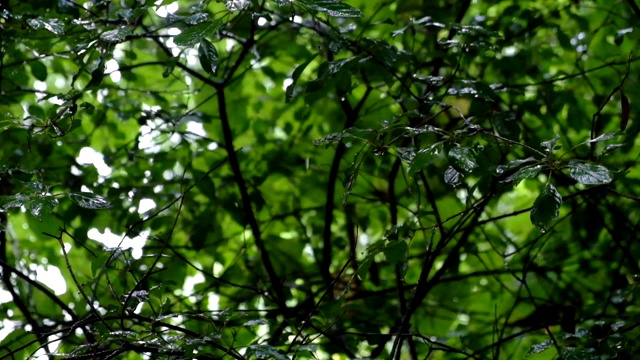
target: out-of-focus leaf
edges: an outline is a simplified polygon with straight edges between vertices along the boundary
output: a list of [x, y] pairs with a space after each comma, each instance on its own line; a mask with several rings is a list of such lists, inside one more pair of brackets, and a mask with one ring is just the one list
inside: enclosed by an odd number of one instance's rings
[[56, 35], [64, 35], [64, 24], [61, 20], [57, 19], [44, 19], [41, 17], [36, 18], [28, 19], [27, 22], [33, 29], [38, 30], [43, 28], [52, 33]]
[[48, 74], [47, 67], [40, 61], [34, 61], [29, 64], [31, 69], [31, 72], [34, 77], [40, 81], [45, 81], [47, 78]]
[[306, 68], [319, 54], [317, 53], [310, 57], [303, 63], [295, 68], [292, 74], [292, 82], [287, 87], [285, 93], [285, 102], [289, 102], [291, 100], [297, 81], [303, 72]]
[[198, 50], [198, 55], [200, 63], [202, 67], [206, 72], [210, 74], [215, 75], [217, 71], [218, 61], [218, 53], [214, 45], [207, 39], [203, 38], [200, 43]]
[[103, 197], [92, 193], [86, 192], [82, 192], [78, 193], [73, 193], [69, 194], [69, 198], [70, 198], [80, 206], [84, 208], [91, 209], [107, 209], [112, 207], [111, 203]]
[[244, 323], [243, 326], [252, 326], [263, 325], [267, 325], [270, 323], [265, 319], [257, 319], [255, 320], [251, 320]]
[[559, 212], [562, 202], [562, 197], [556, 189], [551, 183], [548, 183], [540, 194], [536, 199], [533, 205], [530, 215], [531, 222], [542, 232], [546, 232], [549, 224], [559, 216]]
[[537, 354], [542, 352], [553, 346], [553, 342], [550, 340], [545, 340], [544, 342], [537, 344], [533, 345], [533, 346], [529, 354]]
[[478, 166], [475, 160], [475, 155], [472, 149], [466, 147], [460, 146], [452, 148], [449, 152], [449, 157], [454, 159], [454, 162], [464, 170], [470, 172]]
[[229, 10], [233, 12], [243, 10], [248, 7], [251, 3], [251, 1], [249, 0], [224, 0], [225, 4], [225, 5]]
[[630, 115], [630, 106], [629, 101], [626, 95], [621, 91], [621, 115], [620, 130], [623, 131], [625, 130], [628, 124]]
[[605, 166], [575, 161], [573, 161], [568, 164], [569, 174], [573, 179], [582, 184], [589, 185], [597, 185], [606, 184], [612, 181], [611, 175], [609, 171]]
[[614, 133], [605, 133], [587, 142], [590, 143], [594, 143], [598, 142], [605, 141], [612, 139], [616, 137], [616, 134]]
[[131, 34], [131, 28], [123, 26], [115, 29], [103, 32], [100, 36], [100, 39], [107, 42], [112, 42], [116, 43], [121, 42], [129, 35]]
[[399, 241], [394, 241], [386, 245], [383, 251], [387, 260], [391, 264], [396, 264], [402, 260], [405, 259], [408, 253], [408, 247], [406, 241], [402, 240], [397, 240]]

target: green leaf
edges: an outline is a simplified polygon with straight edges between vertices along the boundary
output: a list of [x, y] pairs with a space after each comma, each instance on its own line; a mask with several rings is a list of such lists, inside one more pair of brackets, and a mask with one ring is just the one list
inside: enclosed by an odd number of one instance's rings
[[387, 260], [390, 264], [394, 265], [406, 258], [408, 251], [408, 246], [405, 240], [399, 240], [398, 241], [394, 241], [390, 243], [384, 248], [383, 252]]
[[256, 358], [261, 359], [289, 360], [288, 356], [280, 352], [274, 347], [270, 345], [252, 345], [247, 348], [247, 352], [253, 354]]
[[548, 224], [559, 217], [559, 210], [562, 203], [562, 197], [556, 189], [551, 183], [548, 183], [540, 194], [536, 199], [530, 214], [531, 222], [543, 233], [547, 231]]
[[599, 165], [575, 161], [571, 161], [568, 165], [569, 171], [569, 176], [581, 184], [590, 185], [598, 185], [610, 183], [612, 180], [610, 172], [606, 167]]
[[198, 50], [198, 56], [202, 67], [208, 74], [216, 75], [218, 62], [219, 58], [218, 53], [214, 45], [207, 39], [203, 38], [200, 43]]
[[496, 167], [495, 174], [497, 175], [501, 175], [520, 166], [521, 165], [535, 161], [536, 160], [532, 157], [528, 157], [530, 158], [522, 159], [518, 159], [512, 160], [503, 165], [500, 165]]
[[430, 146], [429, 148], [420, 150], [414, 157], [408, 169], [408, 175], [413, 176], [420, 171], [424, 169], [428, 165], [437, 159], [437, 158], [442, 156], [443, 151], [442, 147], [442, 143], [437, 143]]
[[542, 169], [542, 165], [535, 165], [531, 166], [526, 166], [518, 170], [513, 174], [506, 179], [500, 182], [504, 183], [513, 182], [516, 187], [522, 180], [527, 179], [531, 179], [537, 177]]
[[178, 35], [174, 37], [174, 43], [180, 46], [191, 47], [201, 42], [205, 37], [210, 35], [214, 33], [222, 26], [222, 22], [218, 20], [204, 22], [199, 24], [185, 29]]
[[475, 156], [473, 150], [467, 147], [458, 146], [453, 148], [449, 151], [449, 157], [453, 158], [458, 166], [464, 170], [469, 172], [478, 167], [475, 161]]
[[70, 198], [80, 206], [84, 208], [91, 209], [107, 209], [112, 207], [111, 203], [101, 196], [92, 193], [86, 192], [82, 192], [78, 193], [73, 193], [69, 194], [69, 198]]
[[47, 79], [48, 73], [46, 66], [40, 61], [33, 61], [29, 64], [30, 66], [32, 75], [37, 79], [40, 81], [44, 81]]
[[47, 19], [45, 20], [41, 17], [33, 19], [28, 19], [27, 22], [33, 29], [38, 30], [43, 28], [52, 33], [56, 35], [64, 35], [64, 24], [61, 20], [57, 19]]
[[597, 137], [588, 141], [588, 143], [594, 143], [609, 140], [614, 138], [617, 136], [616, 133], [604, 133]]
[[537, 354], [542, 352], [553, 346], [553, 342], [550, 340], [545, 340], [544, 342], [537, 344], [533, 345], [532, 349], [529, 354]]
[[123, 26], [118, 28], [104, 32], [100, 35], [100, 39], [107, 42], [112, 42], [116, 43], [121, 42], [129, 35], [131, 34], [131, 28]]
[[319, 54], [317, 53], [310, 57], [303, 63], [295, 68], [292, 74], [292, 83], [287, 86], [285, 94], [285, 102], [287, 103], [291, 100], [297, 81], [303, 72], [306, 68]]
[[310, 9], [324, 13], [334, 17], [361, 17], [362, 15], [361, 10], [354, 8], [349, 5], [337, 0], [300, 0], [304, 5]]

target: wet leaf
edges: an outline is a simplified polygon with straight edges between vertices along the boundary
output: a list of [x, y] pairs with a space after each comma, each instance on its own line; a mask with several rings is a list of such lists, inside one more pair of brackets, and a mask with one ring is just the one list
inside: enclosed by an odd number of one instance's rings
[[84, 208], [91, 209], [107, 209], [112, 207], [111, 203], [101, 196], [92, 193], [86, 192], [82, 192], [78, 193], [73, 193], [69, 194], [69, 198], [70, 198], [80, 206]]
[[43, 20], [40, 16], [39, 18], [26, 20], [27, 22], [33, 29], [38, 30], [43, 28], [52, 33], [56, 35], [64, 35], [64, 24], [61, 20], [57, 19], [51, 19]]
[[453, 158], [456, 164], [461, 168], [466, 171], [471, 171], [478, 166], [475, 161], [475, 157], [474, 153], [472, 149], [465, 147], [460, 146], [452, 148], [449, 152], [449, 157]]
[[213, 34], [222, 26], [222, 22], [218, 20], [204, 22], [199, 24], [185, 29], [178, 35], [174, 37], [174, 43], [180, 46], [191, 47], [201, 42], [205, 37]]
[[128, 27], [123, 27], [125, 26], [104, 32], [100, 35], [100, 39], [104, 41], [117, 43], [118, 42], [122, 42], [126, 37], [127, 36], [131, 34], [131, 29]]
[[418, 151], [413, 159], [411, 164], [408, 169], [408, 173], [411, 177], [422, 170], [428, 165], [438, 158], [442, 156], [443, 151], [442, 147], [442, 143], [436, 143], [425, 149]]
[[555, 135], [554, 138], [551, 139], [547, 141], [545, 141], [540, 144], [547, 152], [551, 152], [554, 148], [555, 149], [557, 141], [561, 138], [560, 137], [559, 135]]
[[444, 176], [444, 182], [454, 187], [458, 187], [461, 184], [463, 175], [456, 170], [452, 167], [451, 166], [446, 169]]
[[202, 67], [206, 72], [210, 74], [215, 75], [217, 71], [218, 61], [219, 60], [218, 53], [214, 45], [208, 40], [203, 38], [200, 43], [198, 50], [198, 55], [200, 63]]
[[278, 351], [275, 347], [268, 345], [252, 345], [247, 348], [247, 352], [253, 354], [256, 358], [261, 359], [289, 360], [288, 356]]
[[535, 161], [536, 160], [532, 157], [528, 157], [530, 158], [522, 159], [518, 159], [512, 160], [503, 165], [500, 165], [496, 167], [495, 172], [496, 175], [501, 175], [522, 165], [528, 163]]
[[361, 17], [362, 15], [360, 10], [342, 2], [337, 0], [303, 0], [300, 2], [310, 9], [327, 14], [334, 17]]
[[569, 176], [581, 184], [590, 185], [597, 185], [606, 184], [612, 181], [611, 175], [609, 171], [606, 167], [599, 165], [575, 161], [573, 161], [568, 164], [569, 172]]
[[590, 143], [594, 143], [608, 140], [612, 139], [616, 137], [616, 134], [614, 133], [605, 133], [587, 142]]
[[554, 186], [550, 183], [548, 183], [540, 194], [536, 199], [530, 214], [530, 219], [533, 225], [534, 225], [542, 232], [546, 232], [548, 224], [559, 217], [559, 212], [562, 201], [562, 197]]
[[504, 183], [513, 182], [516, 187], [522, 180], [527, 179], [531, 179], [536, 177], [542, 169], [542, 165], [534, 165], [532, 166], [527, 166], [520, 169], [506, 179], [500, 182]]

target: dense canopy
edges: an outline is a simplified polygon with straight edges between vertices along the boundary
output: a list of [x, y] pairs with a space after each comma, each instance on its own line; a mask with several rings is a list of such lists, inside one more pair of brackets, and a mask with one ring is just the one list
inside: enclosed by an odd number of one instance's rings
[[396, 358], [401, 359], [629, 359], [639, 352], [640, 207], [639, 135], [640, 125], [639, 9], [634, 0], [217, 0], [0, 0], [0, 359], [308, 359]]

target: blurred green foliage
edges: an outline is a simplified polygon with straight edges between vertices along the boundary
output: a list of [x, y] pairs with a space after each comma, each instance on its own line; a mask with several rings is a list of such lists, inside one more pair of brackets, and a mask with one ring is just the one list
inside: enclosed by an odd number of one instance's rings
[[1, 0], [0, 5], [0, 255], [0, 358], [140, 359], [291, 358], [516, 359], [630, 359], [638, 353], [640, 249], [638, 242], [640, 180], [638, 148], [640, 84], [638, 57], [640, 9], [633, 0], [454, 1], [450, 0], [303, 0], [163, 1]]

